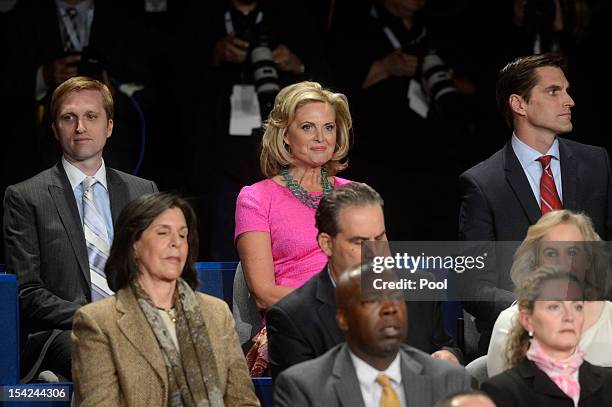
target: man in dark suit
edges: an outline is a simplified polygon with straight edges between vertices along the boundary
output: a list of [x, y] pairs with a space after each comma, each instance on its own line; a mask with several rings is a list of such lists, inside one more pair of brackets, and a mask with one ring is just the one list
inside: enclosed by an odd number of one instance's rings
[[[564, 62], [560, 57], [548, 54], [517, 58], [500, 71], [497, 83], [497, 103], [508, 124], [514, 131], [511, 139], [500, 151], [462, 174], [460, 180], [462, 199], [459, 222], [459, 239], [473, 241], [520, 241], [524, 239], [528, 227], [536, 222], [544, 212], [563, 208], [583, 212], [591, 218], [598, 234], [604, 239], [609, 238], [612, 225], [612, 179], [608, 154], [604, 149], [557, 137], [572, 130], [571, 111], [575, 103], [568, 93], [569, 84], [564, 73]], [[486, 353], [492, 327], [499, 313], [515, 300], [508, 271], [503, 267], [498, 267], [477, 276], [463, 287], [474, 301], [464, 302], [465, 309], [476, 317], [477, 325], [481, 333], [479, 353]]]
[[138, 196], [158, 191], [154, 183], [106, 167], [102, 158], [103, 149], [113, 130], [113, 100], [109, 89], [103, 83], [84, 77], [74, 77], [61, 84], [55, 91], [52, 98], [53, 131], [63, 151], [62, 160], [56, 165], [23, 182], [9, 187], [6, 192], [4, 203], [4, 233], [7, 270], [18, 276], [22, 336], [21, 377], [29, 381], [38, 371], [50, 369], [70, 380], [70, 331], [74, 313], [81, 305], [110, 294], [103, 272], [105, 261], [113, 234], [113, 224], [124, 206]]
[[[319, 357], [293, 366], [281, 373], [276, 380], [274, 392], [274, 405], [281, 406], [408, 406], [431, 407], [439, 400], [452, 393], [470, 388], [470, 377], [463, 367], [442, 361], [403, 343], [407, 333], [407, 313], [403, 293], [399, 290], [382, 290], [370, 294], [364, 301], [362, 290], [361, 265], [343, 273], [337, 280], [337, 323], [346, 338], [346, 343], [338, 345]], [[386, 273], [379, 276], [397, 281], [393, 273]]]
[[[344, 336], [336, 322], [335, 282], [343, 271], [361, 263], [361, 243], [368, 241], [386, 241], [386, 236], [382, 200], [379, 194], [366, 184], [351, 183], [334, 191], [322, 199], [315, 216], [318, 230], [318, 243], [329, 259], [328, 265], [305, 284], [285, 297], [271, 308], [266, 315], [266, 320], [269, 343], [269, 358], [272, 376], [276, 377], [282, 370], [297, 363], [318, 357], [336, 345], [344, 341]], [[453, 340], [444, 330], [440, 303], [427, 301], [407, 302], [409, 317], [407, 343], [438, 358], [458, 363], [462, 357], [459, 349], [455, 348]]]

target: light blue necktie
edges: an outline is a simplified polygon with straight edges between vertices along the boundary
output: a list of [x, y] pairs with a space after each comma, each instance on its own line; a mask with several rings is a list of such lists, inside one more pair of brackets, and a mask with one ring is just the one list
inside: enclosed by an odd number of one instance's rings
[[108, 286], [104, 270], [105, 265], [109, 255], [110, 249], [110, 244], [106, 226], [103, 218], [95, 204], [93, 186], [97, 181], [93, 176], [88, 176], [82, 181], [83, 191], [83, 224], [89, 262], [92, 296], [92, 301], [96, 301], [113, 294], [113, 292]]

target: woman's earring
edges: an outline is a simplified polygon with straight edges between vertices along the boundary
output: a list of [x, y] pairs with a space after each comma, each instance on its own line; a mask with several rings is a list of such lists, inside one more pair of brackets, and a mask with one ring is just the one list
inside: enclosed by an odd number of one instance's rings
[[529, 331], [528, 334], [531, 339], [533, 336], [533, 331]]

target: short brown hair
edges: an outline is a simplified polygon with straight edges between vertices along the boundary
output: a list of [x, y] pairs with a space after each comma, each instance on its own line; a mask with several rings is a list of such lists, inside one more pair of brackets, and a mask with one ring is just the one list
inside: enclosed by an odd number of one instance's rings
[[339, 231], [338, 219], [341, 210], [350, 206], [362, 207], [368, 205], [379, 205], [382, 209], [384, 206], [384, 202], [380, 195], [371, 187], [364, 183], [352, 182], [336, 189], [321, 199], [315, 215], [315, 223], [318, 230], [318, 234], [325, 233], [332, 237], [336, 236]]
[[538, 79], [535, 72], [536, 68], [545, 67], [557, 67], [566, 72], [566, 61], [561, 55], [549, 53], [520, 57], [514, 60], [501, 69], [498, 75], [496, 87], [496, 99], [498, 107], [509, 127], [513, 129], [513, 115], [509, 103], [510, 96], [514, 94], [521, 96], [525, 101], [529, 101], [532, 89], [536, 84]]
[[168, 209], [177, 208], [181, 210], [185, 218], [188, 230], [187, 238], [188, 246], [188, 254], [181, 276], [195, 291], [198, 285], [197, 274], [195, 266], [198, 253], [198, 233], [197, 220], [194, 210], [188, 202], [174, 194], [158, 192], [141, 196], [127, 205], [120, 214], [115, 227], [115, 234], [108, 259], [105, 266], [105, 271], [109, 287], [115, 292], [129, 285], [138, 275], [138, 268], [134, 256], [134, 243], [140, 239], [143, 233], [154, 221], [160, 215]]
[[284, 87], [276, 97], [274, 107], [270, 113], [268, 120], [264, 124], [265, 132], [262, 139], [260, 159], [260, 166], [263, 176], [270, 178], [279, 174], [282, 166], [290, 165], [292, 158], [284, 142], [284, 137], [288, 127], [293, 119], [298, 108], [308, 103], [315, 102], [327, 103], [334, 109], [336, 117], [337, 133], [336, 146], [331, 160], [324, 165], [330, 175], [334, 175], [347, 167], [346, 162], [342, 162], [349, 152], [352, 121], [346, 96], [340, 93], [334, 93], [322, 87], [319, 83], [305, 81]]
[[114, 106], [112, 94], [107, 86], [103, 83], [97, 80], [88, 77], [80, 76], [76, 77], [73, 77], [65, 81], [56, 88], [52, 95], [50, 107], [52, 121], [55, 122], [60, 109], [61, 104], [66, 96], [70, 93], [90, 89], [99, 91], [102, 97], [104, 110], [105, 110], [108, 120], [114, 119]]

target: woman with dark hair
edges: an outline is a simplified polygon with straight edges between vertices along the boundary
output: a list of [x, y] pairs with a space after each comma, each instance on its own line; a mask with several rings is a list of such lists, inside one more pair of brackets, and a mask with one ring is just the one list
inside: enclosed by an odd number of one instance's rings
[[105, 270], [109, 286], [116, 295], [83, 307], [75, 315], [72, 333], [73, 353], [73, 376], [76, 401], [81, 406], [121, 405], [134, 406], [201, 406], [259, 406], [255, 395], [228, 306], [221, 300], [196, 292], [197, 278], [195, 267], [198, 243], [196, 218], [193, 210], [187, 202], [173, 194], [157, 193], [143, 196], [126, 206], [117, 220], [116, 233]]
[[612, 373], [610, 369], [592, 365], [584, 359], [584, 352], [578, 347], [584, 322], [583, 306], [585, 293], [581, 283], [573, 272], [554, 266], [542, 266], [534, 271], [522, 281], [517, 293], [519, 314], [517, 321], [510, 332], [506, 352], [506, 357], [509, 369], [482, 384], [482, 390], [490, 396], [498, 407], [523, 406], [568, 406], [580, 407], [609, 405], [612, 398]]

